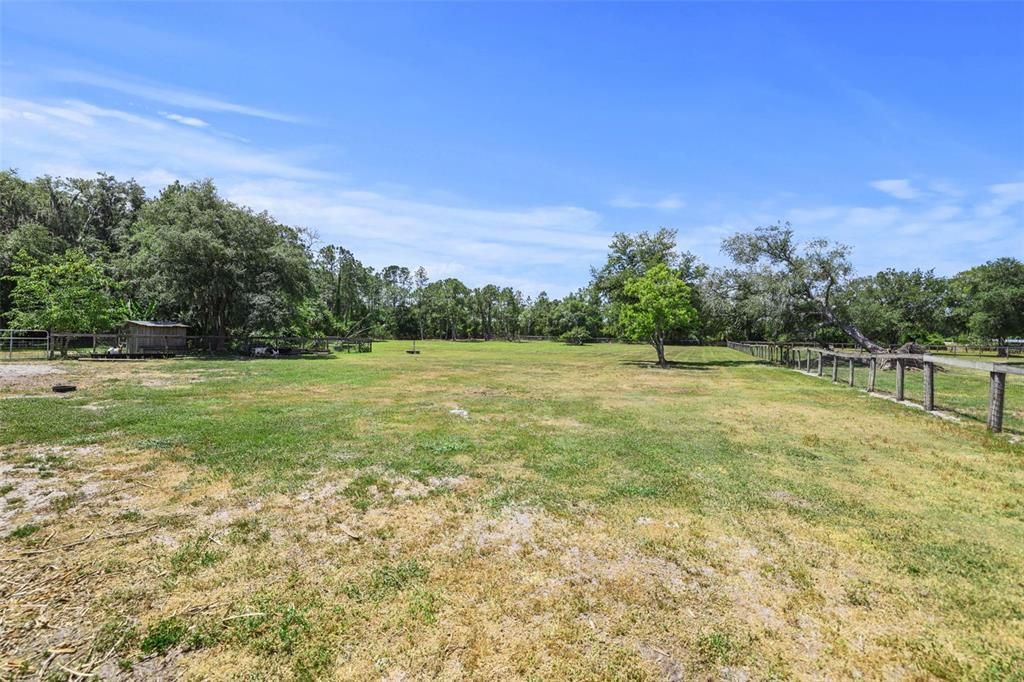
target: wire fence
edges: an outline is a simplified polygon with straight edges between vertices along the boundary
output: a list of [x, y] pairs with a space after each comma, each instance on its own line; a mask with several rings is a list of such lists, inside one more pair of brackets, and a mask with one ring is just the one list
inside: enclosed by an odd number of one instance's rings
[[18, 329], [0, 329], [0, 359], [9, 360], [33, 360], [46, 359], [49, 354], [49, 334], [44, 330]]
[[[870, 392], [887, 395], [900, 402], [911, 402], [930, 412], [942, 409], [985, 422], [992, 432], [1003, 431], [1004, 421], [1015, 431], [1024, 432], [1024, 413], [1016, 403], [1017, 409], [1006, 410], [1007, 386], [1013, 401], [1019, 401], [1024, 394], [1024, 367], [1010, 362], [986, 362], [928, 353], [922, 354], [845, 352], [818, 348], [760, 342], [727, 342], [728, 347], [747, 353], [763, 361], [825, 378]], [[908, 381], [910, 370], [921, 372], [921, 382]]]

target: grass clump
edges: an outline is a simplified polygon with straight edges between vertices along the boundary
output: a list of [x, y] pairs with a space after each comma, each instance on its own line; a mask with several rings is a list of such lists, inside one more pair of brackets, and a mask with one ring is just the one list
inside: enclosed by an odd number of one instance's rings
[[394, 486], [384, 477], [374, 473], [363, 473], [350, 482], [343, 491], [343, 495], [359, 510], [364, 511], [370, 508], [380, 497], [389, 498]]
[[739, 659], [740, 647], [734, 637], [727, 633], [719, 632], [710, 632], [700, 636], [697, 642], [697, 651], [701, 658], [708, 662], [719, 664], [729, 664], [734, 663]]
[[[102, 624], [94, 640], [96, 650], [104, 652], [111, 651], [117, 654], [122, 654], [128, 652], [139, 642], [140, 636], [138, 625], [129, 619], [119, 617], [107, 621]], [[159, 637], [147, 645], [152, 646]]]
[[170, 560], [172, 575], [192, 575], [204, 568], [214, 565], [222, 556], [220, 552], [211, 549], [210, 545], [211, 541], [208, 536], [198, 536], [190, 539], [173, 553]]
[[311, 627], [309, 613], [320, 605], [317, 599], [305, 600], [304, 604], [271, 595], [262, 595], [254, 601], [250, 609], [236, 617], [232, 617], [227, 622], [234, 640], [245, 644], [257, 652], [264, 654], [291, 654], [301, 644]]
[[41, 526], [32, 523], [28, 523], [20, 526], [11, 531], [8, 537], [12, 539], [23, 539], [31, 536], [41, 530]]
[[356, 601], [379, 601], [403, 589], [411, 583], [418, 581], [427, 577], [427, 570], [417, 561], [413, 559], [394, 564], [387, 564], [375, 567], [371, 572], [368, 580], [362, 583], [349, 583], [342, 588], [344, 594]]
[[172, 648], [177, 646], [184, 641], [189, 631], [188, 627], [184, 621], [176, 617], [172, 617], [160, 620], [148, 627], [140, 643], [140, 650], [145, 654], [155, 654], [162, 655]]
[[255, 517], [250, 517], [243, 519], [238, 519], [230, 523], [227, 539], [233, 544], [242, 545], [256, 545], [265, 543], [270, 540], [271, 535], [269, 530], [259, 518]]

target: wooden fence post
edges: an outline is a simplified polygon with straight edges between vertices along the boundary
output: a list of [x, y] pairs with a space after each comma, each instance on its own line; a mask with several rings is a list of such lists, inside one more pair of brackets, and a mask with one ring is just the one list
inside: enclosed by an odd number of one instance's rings
[[823, 360], [824, 356], [823, 352], [818, 352], [818, 359], [817, 372], [818, 376], [823, 376]]
[[854, 379], [854, 361], [851, 357], [848, 361], [848, 384], [853, 387], [855, 382]]
[[877, 358], [871, 357], [870, 359], [867, 388], [868, 392], [872, 392], [875, 390], [875, 386], [877, 366]]
[[896, 400], [903, 401], [905, 393], [904, 388], [904, 361], [901, 359], [896, 359]]
[[833, 355], [832, 361], [833, 359], [832, 366], [832, 381], [836, 382], [838, 378], [838, 357]]
[[934, 411], [934, 364], [926, 361], [923, 365], [923, 390], [924, 388], [923, 404], [926, 411]]
[[989, 430], [996, 433], [1001, 432], [1003, 416], [1006, 374], [1001, 372], [990, 372], [989, 414], [987, 423]]

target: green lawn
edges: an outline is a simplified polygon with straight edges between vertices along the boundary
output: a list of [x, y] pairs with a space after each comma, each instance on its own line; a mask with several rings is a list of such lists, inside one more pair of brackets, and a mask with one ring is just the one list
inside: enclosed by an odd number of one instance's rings
[[65, 399], [46, 395], [50, 379], [0, 384], [0, 603], [0, 674], [68, 676], [65, 668], [108, 676], [275, 679], [355, 678], [690, 679], [1024, 679], [1024, 446], [1019, 441], [1024, 386], [1013, 380], [1007, 391], [1008, 434], [992, 435], [971, 414], [978, 409], [974, 378], [953, 371], [938, 378], [938, 402], [968, 415], [955, 423], [720, 348], [670, 348], [671, 370], [651, 367], [652, 350], [642, 346], [426, 342], [419, 356], [405, 354], [408, 342], [375, 343], [374, 353], [296, 360], [180, 360], [122, 364], [74, 362], [57, 364], [80, 389]]

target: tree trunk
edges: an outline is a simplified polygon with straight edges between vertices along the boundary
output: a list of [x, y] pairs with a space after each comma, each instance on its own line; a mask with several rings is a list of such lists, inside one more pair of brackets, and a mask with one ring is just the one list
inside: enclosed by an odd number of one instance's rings
[[665, 357], [664, 348], [664, 341], [661, 337], [656, 337], [652, 340], [652, 344], [655, 347], [658, 359], [659, 366], [664, 369], [668, 367], [667, 361]]
[[829, 307], [823, 307], [822, 313], [827, 321], [837, 326], [860, 346], [872, 353], [885, 353], [886, 349], [865, 336], [857, 327], [838, 318]]

